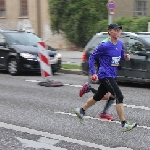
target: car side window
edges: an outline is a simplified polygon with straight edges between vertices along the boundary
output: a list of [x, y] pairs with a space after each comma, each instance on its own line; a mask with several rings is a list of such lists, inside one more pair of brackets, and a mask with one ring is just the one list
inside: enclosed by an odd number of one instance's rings
[[135, 54], [137, 52], [141, 51], [145, 51], [145, 45], [140, 41], [138, 39], [130, 38], [127, 44], [127, 51], [131, 54]]
[[0, 32], [0, 43], [2, 43], [6, 42], [5, 38]]

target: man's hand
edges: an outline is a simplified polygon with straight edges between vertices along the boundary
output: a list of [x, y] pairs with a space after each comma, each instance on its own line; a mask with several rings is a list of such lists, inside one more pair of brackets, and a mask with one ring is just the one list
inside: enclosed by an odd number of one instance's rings
[[94, 73], [91, 77], [91, 80], [96, 81], [98, 80], [98, 76], [95, 74]]
[[130, 55], [129, 54], [125, 54], [124, 59], [127, 61], [131, 60], [130, 59]]

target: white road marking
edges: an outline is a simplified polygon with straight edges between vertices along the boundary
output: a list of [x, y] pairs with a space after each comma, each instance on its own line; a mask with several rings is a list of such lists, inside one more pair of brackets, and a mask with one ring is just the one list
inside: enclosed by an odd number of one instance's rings
[[[24, 148], [37, 148], [35, 149], [40, 148], [41, 148], [53, 150], [67, 150], [67, 149], [59, 147], [52, 146], [55, 144], [59, 143], [59, 140], [56, 141], [58, 142], [53, 143], [54, 140], [52, 139], [48, 139], [46, 140], [50, 142], [49, 143], [45, 143], [45, 140], [44, 142], [42, 138], [39, 140], [41, 141], [36, 141], [25, 139], [19, 138], [21, 137], [16, 137], [16, 139], [20, 141], [23, 145]], [[51, 142], [52, 140], [52, 144]], [[42, 142], [41, 140], [42, 139]]]
[[78, 87], [83, 87], [80, 85], [71, 85], [69, 86]]
[[[150, 110], [150, 108], [148, 107], [142, 106], [130, 105], [124, 104], [125, 107], [138, 109], [149, 110]], [[82, 85], [66, 84], [63, 85], [69, 86], [78, 87], [82, 87]], [[42, 81], [34, 80], [26, 80], [24, 81], [33, 82], [40, 82]], [[115, 105], [114, 103], [113, 105]]]
[[[107, 121], [107, 122], [120, 124], [120, 122], [118, 121], [113, 121], [105, 120], [101, 120], [101, 119], [88, 116], [84, 116], [85, 119], [89, 119], [103, 121]], [[62, 112], [53, 112], [55, 113], [64, 115], [77, 116], [75, 114]], [[139, 125], [136, 127], [141, 128], [142, 128], [150, 130], [150, 127], [145, 126], [141, 126]]]
[[145, 110], [150, 110], [150, 108], [148, 107], [142, 106], [130, 105], [125, 104], [123, 105], [129, 108], [137, 108]]
[[[141, 106], [131, 105], [123, 104], [125, 107], [137, 109], [150, 110], [150, 108], [149, 107]], [[117, 104], [112, 104], [115, 105]]]
[[41, 137], [38, 141], [40, 142], [49, 144], [54, 145], [60, 142], [58, 141], [60, 140], [51, 139], [43, 137]]
[[31, 82], [40, 82], [42, 81], [36, 80], [26, 80], [24, 81]]
[[[72, 142], [70, 143], [78, 144], [80, 145], [89, 147], [94, 148], [98, 148], [104, 150], [132, 150], [131, 148], [121, 147], [113, 148], [107, 147], [102, 146], [104, 145], [99, 145], [94, 143], [86, 142], [81, 140], [73, 139], [69, 137], [67, 137], [60, 135], [53, 134], [46, 132], [38, 131], [34, 129], [30, 129], [25, 127], [16, 126], [16, 125], [9, 124], [2, 122], [0, 122], [0, 127], [7, 129], [9, 129], [20, 132], [24, 132], [35, 135], [38, 135], [49, 138], [61, 141]], [[33, 144], [34, 141], [30, 142], [32, 141], [27, 140], [29, 141], [26, 140], [26, 139], [16, 138], [21, 141], [25, 144], [28, 144], [26, 143], [31, 142], [30, 144], [32, 143]], [[46, 144], [46, 142], [44, 146], [48, 146]], [[36, 145], [37, 143], [38, 142], [34, 143]], [[57, 149], [53, 149], [51, 150], [55, 150]], [[31, 145], [32, 146], [34, 145]]]

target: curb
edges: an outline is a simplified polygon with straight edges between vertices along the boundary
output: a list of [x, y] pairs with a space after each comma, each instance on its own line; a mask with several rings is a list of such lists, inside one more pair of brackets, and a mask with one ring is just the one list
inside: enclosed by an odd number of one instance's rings
[[59, 71], [60, 73], [71, 74], [84, 75], [82, 71], [77, 69], [71, 69], [73, 70], [61, 68]]

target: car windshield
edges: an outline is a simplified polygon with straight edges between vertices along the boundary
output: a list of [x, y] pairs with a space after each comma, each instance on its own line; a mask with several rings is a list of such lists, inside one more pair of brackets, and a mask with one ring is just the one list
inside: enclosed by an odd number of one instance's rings
[[39, 38], [39, 37], [32, 33], [22, 32], [8, 32], [3, 34], [5, 35], [5, 36], [11, 44], [12, 45], [22, 45], [35, 46], [38, 44], [36, 43], [42, 40]]
[[[107, 38], [108, 37], [98, 37], [93, 40], [92, 41], [88, 47], [89, 47], [88, 50], [93, 51], [101, 42]], [[119, 40], [121, 40], [124, 44], [124, 37], [120, 37]]]
[[93, 50], [94, 49], [107, 37], [103, 38], [105, 37], [98, 37], [94, 39], [90, 45], [89, 48]]

